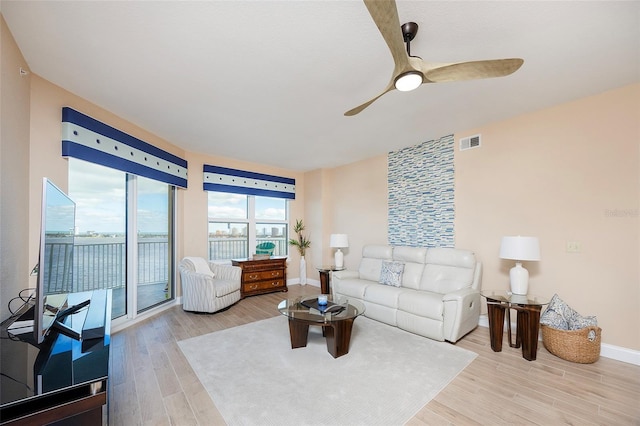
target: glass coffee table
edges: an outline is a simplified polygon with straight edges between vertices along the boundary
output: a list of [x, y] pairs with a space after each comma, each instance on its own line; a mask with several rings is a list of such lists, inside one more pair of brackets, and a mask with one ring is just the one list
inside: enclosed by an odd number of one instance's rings
[[335, 299], [330, 295], [326, 295], [328, 300], [327, 309], [318, 304], [318, 296], [307, 296], [284, 300], [278, 305], [279, 312], [288, 317], [291, 345], [292, 349], [306, 347], [307, 343], [309, 325], [322, 327], [323, 335], [326, 339], [328, 352], [335, 358], [348, 354], [353, 323], [356, 318], [364, 313], [365, 309], [364, 305], [359, 301], [340, 298]]

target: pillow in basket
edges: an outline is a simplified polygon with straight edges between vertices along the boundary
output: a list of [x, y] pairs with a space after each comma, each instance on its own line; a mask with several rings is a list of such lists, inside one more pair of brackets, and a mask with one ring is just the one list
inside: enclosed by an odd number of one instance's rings
[[569, 323], [569, 330], [577, 330], [585, 328], [591, 326], [597, 326], [597, 320], [596, 316], [582, 316], [576, 312], [575, 315]]
[[565, 330], [577, 330], [591, 326], [597, 326], [597, 320], [595, 316], [591, 316], [583, 317], [576, 311], [569, 306], [555, 293], [547, 308], [540, 318], [540, 323], [556, 329]]

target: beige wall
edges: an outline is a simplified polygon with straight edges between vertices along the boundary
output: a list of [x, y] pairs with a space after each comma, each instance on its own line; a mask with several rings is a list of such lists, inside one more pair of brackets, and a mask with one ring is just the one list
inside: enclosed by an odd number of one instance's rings
[[[323, 261], [323, 257], [328, 247], [328, 238], [327, 233], [330, 228], [330, 224], [327, 217], [330, 212], [330, 206], [322, 201], [331, 196], [327, 192], [329, 187], [326, 183], [328, 171], [323, 169], [310, 172], [305, 174], [305, 184], [303, 188], [306, 202], [304, 208], [304, 221], [306, 230], [311, 242], [311, 245], [305, 256], [307, 267], [307, 278], [315, 280], [319, 280], [318, 273], [315, 267], [328, 263]], [[295, 219], [299, 216], [292, 216], [291, 221], [295, 224]]]
[[325, 264], [332, 264], [334, 250], [329, 248], [329, 236], [333, 233], [344, 233], [348, 235], [349, 241], [349, 248], [341, 250], [345, 253], [344, 262], [348, 269], [357, 269], [363, 246], [367, 244], [388, 244], [387, 183], [387, 155], [382, 155], [329, 170], [327, 178], [323, 181], [326, 186], [323, 201], [324, 205], [328, 207], [325, 219], [326, 225], [323, 229], [323, 260]]
[[[29, 204], [29, 87], [31, 75], [20, 76], [20, 67], [29, 72], [28, 67], [11, 34], [4, 20], [0, 14], [0, 235], [0, 319], [3, 320], [10, 316], [7, 304], [20, 290], [35, 286], [35, 281], [28, 275], [33, 264], [29, 261], [27, 240], [29, 228], [28, 218]], [[14, 303], [11, 308], [16, 309], [20, 305]]]
[[[514, 262], [498, 259], [500, 237], [507, 235], [528, 235], [540, 237], [541, 262], [524, 262], [530, 273], [530, 292], [547, 297], [557, 294], [583, 315], [597, 315], [604, 342], [638, 350], [640, 346], [640, 261], [639, 241], [640, 159], [640, 85], [634, 85], [464, 132], [456, 133], [456, 139], [478, 133], [482, 134], [482, 147], [462, 152], [456, 151], [456, 217], [455, 224], [456, 246], [472, 248], [479, 254], [485, 265], [483, 289], [508, 289], [508, 271]], [[567, 241], [580, 243], [580, 253], [567, 253]]]

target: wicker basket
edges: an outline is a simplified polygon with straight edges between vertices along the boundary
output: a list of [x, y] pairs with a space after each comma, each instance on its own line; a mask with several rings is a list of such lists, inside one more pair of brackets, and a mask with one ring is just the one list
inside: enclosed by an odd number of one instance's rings
[[[560, 330], [542, 324], [542, 337], [543, 343], [546, 349], [553, 354], [565, 360], [573, 362], [586, 364], [595, 362], [599, 359], [601, 343], [601, 328], [596, 326], [591, 326], [578, 330]], [[595, 332], [590, 335], [591, 331]]]

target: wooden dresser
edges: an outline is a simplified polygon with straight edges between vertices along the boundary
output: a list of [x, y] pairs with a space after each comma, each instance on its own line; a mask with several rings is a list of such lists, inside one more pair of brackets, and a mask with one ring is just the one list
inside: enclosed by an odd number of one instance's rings
[[241, 297], [245, 297], [254, 295], [280, 291], [286, 292], [288, 289], [286, 283], [286, 256], [272, 256], [271, 258], [259, 260], [245, 259], [236, 259], [232, 260], [233, 266], [237, 266], [242, 269], [241, 288]]

